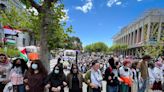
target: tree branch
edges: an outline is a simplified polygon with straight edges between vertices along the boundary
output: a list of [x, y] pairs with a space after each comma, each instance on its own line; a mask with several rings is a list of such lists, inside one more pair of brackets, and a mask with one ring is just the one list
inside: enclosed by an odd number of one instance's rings
[[44, 3], [47, 3], [48, 7], [51, 7], [52, 5], [52, 3], [56, 3], [60, 0], [44, 0]]

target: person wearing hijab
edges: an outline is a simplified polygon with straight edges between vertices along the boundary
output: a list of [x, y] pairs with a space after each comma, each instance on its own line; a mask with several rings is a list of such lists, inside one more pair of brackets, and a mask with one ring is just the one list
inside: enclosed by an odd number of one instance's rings
[[4, 54], [0, 54], [0, 92], [3, 92], [3, 90], [5, 86], [9, 81], [9, 76], [11, 67], [12, 67], [11, 63], [9, 62], [6, 55]]
[[43, 82], [47, 85], [45, 87], [49, 89], [49, 92], [64, 92], [64, 88], [67, 84], [66, 81], [66, 77], [63, 71], [63, 66], [62, 68], [60, 64], [58, 64], [56, 65], [55, 66], [52, 72], [47, 76], [45, 81]]

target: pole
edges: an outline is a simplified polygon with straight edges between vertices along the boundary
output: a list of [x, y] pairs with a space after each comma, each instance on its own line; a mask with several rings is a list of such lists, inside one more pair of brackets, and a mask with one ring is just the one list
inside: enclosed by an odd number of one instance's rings
[[78, 52], [76, 50], [76, 65], [78, 62]]

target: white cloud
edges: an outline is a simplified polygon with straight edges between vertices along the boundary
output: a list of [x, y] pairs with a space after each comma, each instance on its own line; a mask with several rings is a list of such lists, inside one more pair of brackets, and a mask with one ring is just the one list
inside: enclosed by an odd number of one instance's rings
[[123, 3], [121, 2], [117, 2], [116, 5], [121, 5]]
[[113, 3], [114, 4], [119, 0], [108, 0], [107, 5], [108, 7], [112, 7]]
[[138, 0], [136, 1], [141, 2], [143, 0]]
[[67, 9], [65, 9], [61, 11], [65, 13], [65, 16], [62, 16], [62, 19], [59, 21], [68, 21], [69, 19], [68, 12], [70, 11]]
[[78, 6], [74, 9], [82, 11], [83, 13], [87, 13], [88, 12], [92, 9], [93, 5], [93, 4], [92, 0], [88, 0], [85, 2], [87, 3], [82, 6]]

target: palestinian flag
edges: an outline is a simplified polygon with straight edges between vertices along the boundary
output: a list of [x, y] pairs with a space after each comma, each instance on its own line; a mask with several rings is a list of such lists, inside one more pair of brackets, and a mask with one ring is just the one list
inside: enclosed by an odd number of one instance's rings
[[3, 27], [4, 31], [4, 34], [11, 35], [16, 35], [17, 33], [17, 32], [13, 30], [10, 26], [5, 26]]
[[16, 40], [11, 38], [4, 38], [4, 42], [7, 44], [11, 45], [15, 45], [16, 44]]
[[28, 61], [28, 59], [25, 47], [24, 50], [23, 48], [20, 52], [20, 57], [23, 58], [27, 63]]

